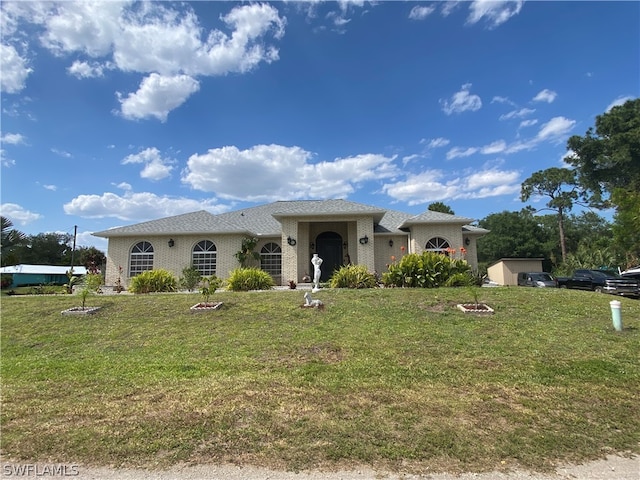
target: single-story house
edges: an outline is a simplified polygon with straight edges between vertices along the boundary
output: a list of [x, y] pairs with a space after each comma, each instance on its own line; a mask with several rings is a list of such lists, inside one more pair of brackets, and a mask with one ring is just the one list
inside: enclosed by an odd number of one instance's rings
[[383, 273], [394, 259], [399, 260], [403, 254], [430, 250], [466, 259], [473, 269], [477, 269], [476, 240], [489, 231], [470, 225], [473, 219], [437, 212], [429, 211], [416, 215], [343, 200], [307, 200], [303, 201], [281, 201], [216, 215], [204, 210], [92, 233], [108, 239], [105, 285], [115, 285], [119, 279], [125, 288], [132, 277], [146, 270], [162, 268], [180, 276], [183, 269], [193, 265], [205, 276], [214, 274], [223, 279], [228, 277], [229, 272], [240, 266], [235, 254], [240, 251], [243, 239], [256, 238], [258, 242], [254, 251], [261, 256], [255, 264], [270, 274], [277, 285], [286, 285], [292, 280], [299, 283], [314, 270], [310, 262], [314, 252], [322, 258], [321, 280], [326, 281], [334, 270], [345, 264], [365, 265], [371, 272]]
[[503, 258], [488, 266], [487, 271], [487, 277], [500, 285], [510, 286], [514, 286], [518, 285], [518, 281], [517, 277], [519, 272], [544, 272], [542, 265], [544, 258]]
[[[72, 268], [68, 266], [36, 265], [20, 264], [19, 265], [0, 267], [0, 274], [5, 274], [12, 275], [12, 283], [9, 288], [15, 288], [21, 286], [52, 285], [65, 285], [69, 280], [67, 273]], [[87, 271], [84, 266], [73, 266], [73, 273], [77, 276], [86, 275]]]

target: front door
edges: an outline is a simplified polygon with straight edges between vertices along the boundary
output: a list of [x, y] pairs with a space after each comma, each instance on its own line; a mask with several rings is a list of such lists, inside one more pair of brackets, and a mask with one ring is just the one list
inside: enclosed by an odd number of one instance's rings
[[342, 238], [337, 232], [323, 232], [316, 237], [316, 250], [319, 256], [323, 261], [321, 268], [321, 281], [325, 282], [332, 276], [333, 272], [341, 267], [343, 263], [343, 243]]

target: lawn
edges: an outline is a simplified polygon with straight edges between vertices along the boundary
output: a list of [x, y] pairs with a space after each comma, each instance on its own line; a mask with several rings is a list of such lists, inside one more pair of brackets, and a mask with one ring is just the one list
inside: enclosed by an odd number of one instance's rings
[[293, 470], [312, 468], [347, 468], [362, 465], [407, 472], [482, 471], [520, 467], [545, 471], [558, 462], [581, 462], [611, 453], [640, 453], [640, 301], [621, 297], [624, 332], [613, 330], [608, 295], [570, 290], [513, 288], [479, 288], [480, 298], [496, 310], [493, 316], [477, 317], [457, 311], [455, 304], [474, 300], [470, 289], [431, 289], [323, 290], [313, 296], [324, 301], [325, 309], [302, 308], [302, 291], [216, 292], [211, 299], [225, 302], [222, 310], [190, 314], [189, 307], [202, 299], [198, 294], [119, 295], [90, 297], [86, 305], [103, 307], [97, 314], [84, 317], [61, 315], [62, 310], [80, 304], [78, 296], [2, 297], [1, 363], [2, 382], [1, 443], [3, 457], [17, 461], [77, 462], [82, 464], [157, 468], [178, 463], [236, 462]]

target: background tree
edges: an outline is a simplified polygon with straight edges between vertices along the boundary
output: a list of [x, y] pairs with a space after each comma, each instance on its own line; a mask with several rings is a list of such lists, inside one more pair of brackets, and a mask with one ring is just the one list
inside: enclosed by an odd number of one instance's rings
[[106, 263], [106, 255], [95, 247], [81, 247], [76, 248], [75, 258], [77, 259], [79, 265], [86, 267], [88, 272], [93, 273], [97, 273], [103, 269], [103, 267]]
[[546, 205], [548, 209], [555, 211], [557, 214], [558, 228], [562, 260], [565, 261], [567, 253], [564, 229], [564, 225], [565, 215], [573, 208], [573, 204], [578, 202], [580, 195], [580, 191], [574, 170], [563, 168], [552, 167], [548, 169], [536, 172], [530, 177], [524, 181], [521, 187], [521, 199], [523, 202], [528, 201], [534, 195], [541, 196], [545, 196], [550, 198]]
[[70, 265], [72, 248], [70, 244], [72, 236], [68, 234], [56, 233], [39, 233], [41, 234], [27, 236], [21, 244], [16, 247], [15, 252], [19, 263], [27, 264], [48, 265]]
[[[478, 262], [481, 270], [485, 270], [487, 265], [502, 258], [525, 257], [540, 257], [548, 259], [548, 253], [545, 246], [548, 241], [548, 233], [539, 222], [538, 218], [533, 215], [534, 209], [526, 208], [518, 212], [504, 212], [492, 214], [480, 220], [478, 226], [490, 230], [489, 234], [479, 239], [477, 243], [478, 251]], [[548, 260], [544, 268], [550, 268]]]
[[566, 159], [578, 171], [578, 181], [589, 190], [591, 203], [600, 206], [612, 206], [616, 208], [616, 214], [614, 218], [614, 239], [619, 248], [624, 249], [627, 254], [628, 263], [637, 262], [640, 255], [640, 184], [640, 98], [626, 101], [623, 105], [614, 107], [607, 112], [596, 117], [595, 128], [589, 128], [584, 136], [571, 136], [567, 143], [567, 148], [573, 153]]
[[453, 215], [455, 214], [453, 210], [447, 205], [442, 202], [434, 202], [429, 205], [427, 209], [431, 211], [439, 212]]
[[13, 228], [13, 224], [11, 220], [3, 216], [0, 217], [1, 229], [0, 250], [1, 266], [13, 265], [18, 263], [15, 253], [17, 246], [21, 244], [26, 238], [25, 234]]

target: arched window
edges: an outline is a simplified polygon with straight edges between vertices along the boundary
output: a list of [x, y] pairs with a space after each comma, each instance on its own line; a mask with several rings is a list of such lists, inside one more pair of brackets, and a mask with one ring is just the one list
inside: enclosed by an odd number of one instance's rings
[[130, 261], [129, 276], [133, 277], [145, 271], [153, 270], [154, 252], [153, 246], [148, 241], [142, 241], [133, 246], [130, 256]]
[[432, 251], [448, 255], [447, 249], [451, 247], [448, 242], [444, 239], [440, 237], [432, 237], [427, 243], [425, 249], [428, 251]]
[[204, 240], [197, 243], [194, 247], [192, 253], [192, 265], [204, 276], [210, 276], [216, 273], [217, 250], [214, 243], [208, 240]]
[[260, 255], [260, 261], [261, 269], [273, 276], [277, 276], [281, 275], [282, 267], [282, 254], [281, 247], [277, 244], [272, 242], [264, 245], [261, 250]]

